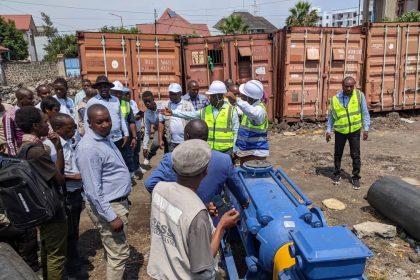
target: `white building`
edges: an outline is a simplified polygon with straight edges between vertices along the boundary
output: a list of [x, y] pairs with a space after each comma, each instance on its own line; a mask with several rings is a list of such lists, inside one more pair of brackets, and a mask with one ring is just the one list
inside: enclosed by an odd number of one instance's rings
[[[358, 6], [353, 8], [328, 11], [324, 11], [323, 13], [319, 13], [321, 17], [318, 25], [324, 27], [348, 27], [357, 26], [362, 24], [363, 14], [362, 6], [360, 9], [360, 14]], [[373, 5], [371, 5], [369, 13], [369, 17], [373, 20]]]

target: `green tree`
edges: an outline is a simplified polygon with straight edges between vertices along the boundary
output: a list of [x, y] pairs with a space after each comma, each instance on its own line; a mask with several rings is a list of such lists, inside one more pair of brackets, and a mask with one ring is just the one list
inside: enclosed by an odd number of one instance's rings
[[138, 29], [136, 27], [132, 27], [128, 29], [127, 28], [111, 26], [103, 26], [100, 30], [100, 32], [107, 33], [122, 33], [131, 34], [135, 34], [139, 33]]
[[286, 21], [286, 25], [289, 26], [306, 26], [304, 27], [316, 26], [320, 18], [318, 14], [318, 11], [316, 10], [311, 9], [311, 5], [309, 2], [303, 1], [299, 1], [294, 7], [289, 10], [291, 14], [291, 15], [287, 17]]
[[41, 13], [42, 19], [44, 22], [43, 28], [44, 28], [45, 35], [48, 39], [48, 44], [44, 48], [47, 54], [44, 58], [44, 60], [52, 62], [57, 60], [57, 55], [62, 53], [65, 57], [72, 58], [78, 56], [78, 47], [77, 38], [75, 34], [60, 35], [58, 32], [57, 28], [54, 27], [53, 23], [48, 15], [44, 13]]
[[420, 11], [414, 10], [412, 10], [405, 13], [396, 19], [397, 22], [420, 22]]
[[69, 35], [59, 35], [55, 36], [49, 41], [48, 45], [43, 48], [47, 53], [43, 60], [50, 61], [57, 61], [57, 54], [63, 54], [67, 58], [71, 58], [78, 57], [78, 48], [77, 37], [73, 33]]
[[236, 15], [232, 14], [226, 18], [223, 18], [222, 22], [217, 26], [216, 25], [216, 29], [220, 30], [223, 34], [227, 35], [232, 34], [243, 34], [248, 32], [249, 27], [246, 23], [244, 19], [241, 15]]
[[[27, 59], [29, 54], [28, 51], [28, 43], [25, 41], [23, 32], [16, 29], [15, 23], [12, 21], [7, 22], [0, 17], [0, 45], [1, 45], [9, 49], [10, 51], [9, 55], [11, 60], [22, 60]], [[3, 58], [7, 58], [7, 54], [3, 54]]]

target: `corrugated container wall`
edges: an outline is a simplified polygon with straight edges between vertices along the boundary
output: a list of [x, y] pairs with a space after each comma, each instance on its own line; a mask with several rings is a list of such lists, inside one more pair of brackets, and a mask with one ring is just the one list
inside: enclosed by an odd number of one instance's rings
[[282, 54], [283, 58], [281, 62], [275, 61], [281, 69], [280, 83], [277, 90], [281, 93], [278, 102], [279, 118], [291, 121], [308, 119], [319, 120], [326, 119], [329, 99], [339, 91], [344, 77], [351, 76], [356, 79], [356, 87], [360, 89], [362, 84], [363, 76], [364, 49], [365, 37], [362, 33], [360, 28], [343, 28], [293, 27], [285, 30]]
[[188, 80], [196, 80], [200, 85], [201, 93], [207, 90], [212, 81], [217, 80], [224, 81], [229, 78], [236, 82], [242, 83], [247, 80], [253, 79], [257, 79], [261, 81], [269, 97], [268, 111], [270, 120], [273, 120], [275, 102], [273, 91], [273, 55], [272, 36], [268, 34], [246, 34], [242, 35], [215, 36], [199, 38], [187, 38], [184, 43], [183, 48], [184, 64], [185, 70], [184, 83], [187, 84]]
[[180, 50], [180, 45], [178, 37], [174, 35], [127, 34], [100, 33], [90, 32], [78, 32], [78, 37], [81, 65], [81, 74], [83, 78], [88, 79], [94, 82], [98, 75], [107, 75], [110, 81], [119, 80], [132, 90], [132, 95], [138, 104], [140, 104], [140, 93], [150, 89], [158, 99], [168, 99], [167, 86], [173, 82], [181, 83]]
[[419, 108], [420, 100], [419, 76], [420, 66], [420, 23], [373, 23], [369, 25], [368, 34], [366, 62], [366, 77], [364, 87], [369, 108], [374, 111], [388, 111]]

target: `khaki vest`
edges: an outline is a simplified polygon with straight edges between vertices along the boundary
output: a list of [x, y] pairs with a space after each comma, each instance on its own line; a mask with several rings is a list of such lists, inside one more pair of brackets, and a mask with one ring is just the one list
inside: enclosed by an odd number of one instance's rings
[[[151, 247], [147, 272], [152, 278], [173, 280], [174, 279], [181, 279], [185, 280], [192, 279], [189, 260], [187, 252], [189, 251], [187, 241], [190, 225], [195, 216], [202, 210], [207, 209], [198, 196], [191, 190], [174, 182], [159, 182], [155, 187], [153, 191], [152, 198], [150, 226], [151, 230]], [[210, 224], [212, 223], [209, 215]]]

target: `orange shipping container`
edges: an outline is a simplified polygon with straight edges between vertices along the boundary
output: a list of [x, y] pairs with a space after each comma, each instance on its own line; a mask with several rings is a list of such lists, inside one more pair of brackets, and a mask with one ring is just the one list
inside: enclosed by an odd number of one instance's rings
[[118, 80], [131, 89], [132, 95], [138, 104], [140, 104], [140, 94], [147, 90], [151, 90], [158, 99], [168, 99], [167, 86], [173, 82], [181, 83], [180, 45], [178, 37], [174, 35], [127, 34], [100, 33], [90, 32], [80, 32], [77, 34], [80, 53], [81, 69], [81, 74], [84, 79], [90, 79], [93, 83], [98, 75], [107, 75], [110, 81]]
[[283, 49], [281, 53], [283, 57], [281, 61], [277, 61], [281, 77], [277, 89], [280, 94], [277, 107], [279, 118], [292, 121], [308, 119], [319, 120], [326, 119], [329, 99], [341, 89], [341, 84], [344, 77], [351, 76], [356, 79], [356, 87], [360, 89], [363, 82], [363, 71], [365, 35], [361, 33], [361, 28], [329, 28], [307, 27], [291, 27], [284, 32]]
[[364, 87], [369, 108], [374, 111], [389, 111], [419, 108], [420, 100], [419, 76], [420, 66], [420, 23], [373, 23], [369, 25], [368, 30], [366, 62], [366, 77]]
[[187, 38], [183, 45], [184, 67], [184, 83], [187, 84], [188, 80], [195, 80], [200, 84], [201, 92], [205, 92], [213, 80], [219, 80], [224, 81], [229, 78], [236, 82], [241, 82], [252, 79], [257, 79], [262, 82], [269, 98], [268, 110], [269, 120], [273, 120], [275, 102], [273, 93], [272, 38], [270, 34], [245, 34], [241, 35], [215, 36], [199, 38]]

